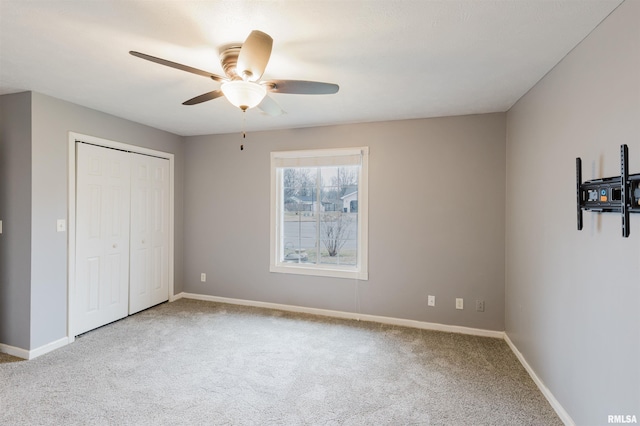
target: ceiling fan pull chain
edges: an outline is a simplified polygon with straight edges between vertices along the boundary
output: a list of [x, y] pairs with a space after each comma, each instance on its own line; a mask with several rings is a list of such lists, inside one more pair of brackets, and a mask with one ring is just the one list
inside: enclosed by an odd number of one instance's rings
[[[243, 110], [242, 119], [242, 138], [245, 139], [246, 137], [245, 126], [246, 118], [245, 120], [246, 114], [246, 110]], [[244, 146], [242, 143], [240, 146], [240, 147], [241, 152], [244, 148]]]

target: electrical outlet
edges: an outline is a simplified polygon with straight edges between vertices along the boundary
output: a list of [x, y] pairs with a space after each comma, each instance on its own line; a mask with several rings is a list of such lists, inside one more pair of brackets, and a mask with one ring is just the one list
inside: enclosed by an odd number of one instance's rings
[[484, 312], [485, 306], [485, 304], [483, 300], [476, 300], [476, 311], [479, 312]]
[[463, 298], [456, 298], [456, 309], [460, 310], [464, 309], [463, 306]]
[[206, 273], [201, 273], [201, 278], [200, 276], [201, 282], [206, 282]]
[[432, 295], [428, 295], [428, 306], [435, 306], [435, 296]]

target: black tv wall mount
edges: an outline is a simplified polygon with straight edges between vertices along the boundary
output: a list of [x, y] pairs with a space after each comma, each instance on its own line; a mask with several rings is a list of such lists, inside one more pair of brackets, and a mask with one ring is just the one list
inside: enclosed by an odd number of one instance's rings
[[629, 175], [628, 168], [628, 148], [626, 144], [620, 147], [620, 176], [590, 180], [582, 183], [582, 166], [580, 157], [576, 158], [577, 224], [577, 230], [583, 230], [583, 210], [606, 213], [612, 212], [621, 214], [622, 224], [622, 236], [626, 238], [630, 235], [629, 220], [630, 213], [640, 213], [640, 173]]

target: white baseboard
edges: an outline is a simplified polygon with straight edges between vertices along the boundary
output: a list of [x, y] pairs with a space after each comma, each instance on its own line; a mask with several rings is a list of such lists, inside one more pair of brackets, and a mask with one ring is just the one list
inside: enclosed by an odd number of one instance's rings
[[25, 349], [20, 348], [5, 344], [0, 343], [0, 352], [4, 353], [20, 358], [25, 359], [29, 359], [29, 351]]
[[292, 312], [312, 314], [344, 319], [360, 320], [392, 325], [404, 326], [408, 327], [431, 330], [457, 333], [503, 339], [505, 332], [442, 324], [425, 322], [413, 320], [347, 312], [305, 307], [290, 305], [229, 298], [188, 293], [183, 292], [173, 296], [172, 301], [183, 298], [207, 301], [280, 310]]
[[6, 353], [10, 355], [18, 357], [23, 359], [30, 360], [40, 356], [64, 346], [69, 343], [69, 337], [65, 337], [32, 350], [28, 350], [0, 343], [0, 352]]
[[525, 369], [529, 374], [539, 389], [548, 401], [563, 423], [567, 426], [575, 426], [575, 423], [560, 403], [537, 375], [533, 369], [528, 363], [524, 357], [510, 339], [506, 332], [504, 334], [504, 339], [518, 359]]
[[37, 348], [29, 351], [29, 360], [33, 359], [40, 356], [69, 344], [69, 337], [64, 337], [57, 340], [44, 345]]

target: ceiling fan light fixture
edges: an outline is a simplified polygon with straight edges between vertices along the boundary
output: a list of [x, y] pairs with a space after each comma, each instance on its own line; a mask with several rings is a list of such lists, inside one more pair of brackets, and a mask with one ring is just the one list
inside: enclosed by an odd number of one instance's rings
[[220, 88], [227, 99], [230, 103], [244, 111], [258, 105], [265, 98], [267, 91], [263, 85], [257, 83], [246, 81], [234, 80], [222, 84]]
[[194, 105], [224, 97], [233, 105], [243, 111], [252, 108], [257, 107], [270, 116], [276, 116], [285, 113], [282, 109], [271, 97], [267, 96], [267, 92], [287, 94], [316, 95], [333, 94], [338, 92], [340, 86], [336, 84], [302, 80], [261, 80], [271, 55], [273, 40], [269, 35], [258, 30], [253, 30], [243, 44], [232, 44], [224, 46], [219, 51], [221, 63], [225, 76], [215, 74], [186, 65], [135, 51], [130, 51], [130, 55], [168, 67], [202, 76], [220, 83], [221, 87], [185, 101], [182, 105]]

